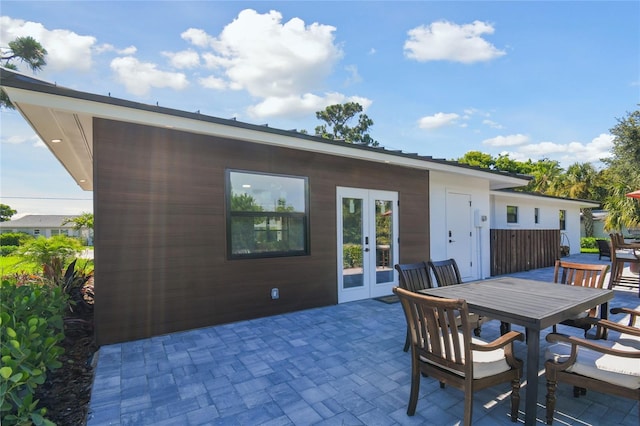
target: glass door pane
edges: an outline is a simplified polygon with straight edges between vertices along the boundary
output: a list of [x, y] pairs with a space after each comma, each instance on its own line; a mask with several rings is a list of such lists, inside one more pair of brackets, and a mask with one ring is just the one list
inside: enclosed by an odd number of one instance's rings
[[393, 202], [389, 200], [383, 200], [375, 199], [375, 226], [376, 260], [376, 283], [385, 283], [394, 281], [393, 266], [395, 262], [393, 246], [394, 237], [393, 228]]
[[363, 200], [358, 198], [348, 198], [346, 197], [342, 199], [342, 226], [343, 288], [345, 289], [364, 286], [364, 262], [363, 255], [364, 251], [363, 244]]

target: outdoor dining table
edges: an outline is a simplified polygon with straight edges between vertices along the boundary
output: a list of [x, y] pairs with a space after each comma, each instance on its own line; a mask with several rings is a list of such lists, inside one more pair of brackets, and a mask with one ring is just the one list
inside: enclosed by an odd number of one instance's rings
[[540, 343], [540, 331], [562, 321], [573, 317], [597, 305], [604, 305], [600, 315], [606, 318], [607, 304], [613, 297], [613, 291], [552, 283], [541, 281], [511, 277], [497, 278], [460, 284], [451, 286], [419, 290], [424, 294], [440, 297], [466, 300], [470, 311], [507, 323], [526, 327], [527, 337], [525, 425], [534, 425], [536, 421]]

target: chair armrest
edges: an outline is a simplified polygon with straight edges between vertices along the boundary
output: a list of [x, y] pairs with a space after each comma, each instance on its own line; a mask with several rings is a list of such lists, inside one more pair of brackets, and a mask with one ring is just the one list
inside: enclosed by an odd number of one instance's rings
[[[582, 318], [579, 320], [590, 324], [593, 326], [597, 327], [596, 336], [602, 336], [606, 335], [605, 330], [613, 330], [622, 333], [640, 337], [640, 328], [628, 325], [622, 324], [606, 319], [601, 319], [589, 317]], [[603, 337], [596, 337], [596, 339], [600, 339]]]
[[613, 314], [620, 314], [618, 313], [626, 314], [630, 315], [629, 326], [634, 326], [637, 318], [640, 317], [640, 311], [631, 309], [629, 308], [619, 307], [617, 308], [613, 308], [609, 311]]
[[556, 333], [551, 333], [546, 336], [546, 340], [551, 343], [559, 343], [561, 342], [570, 344], [572, 345], [570, 360], [574, 361], [577, 354], [577, 347], [583, 347], [600, 353], [613, 355], [628, 358], [636, 358], [640, 359], [640, 349], [629, 347], [630, 350], [625, 350], [615, 349], [603, 346], [597, 343], [599, 340], [589, 340], [573, 336]]
[[502, 348], [511, 343], [517, 340], [519, 341], [523, 341], [524, 337], [522, 333], [514, 331], [510, 331], [491, 342], [484, 344], [479, 344], [471, 343], [471, 349], [478, 351], [491, 351]]

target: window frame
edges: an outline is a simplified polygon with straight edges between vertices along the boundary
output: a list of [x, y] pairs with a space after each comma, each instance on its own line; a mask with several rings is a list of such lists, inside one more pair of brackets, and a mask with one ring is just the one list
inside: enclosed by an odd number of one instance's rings
[[[506, 223], [511, 225], [518, 224], [519, 217], [518, 213], [518, 206], [510, 205], [506, 205]], [[515, 221], [510, 221], [510, 216], [515, 216]], [[515, 209], [515, 213], [511, 213], [509, 212], [510, 208]]]
[[[310, 223], [309, 216], [310, 194], [308, 177], [304, 176], [236, 169], [225, 169], [225, 200], [226, 222], [226, 242], [227, 258], [231, 260], [306, 256], [310, 255]], [[231, 206], [232, 195], [231, 178], [231, 173], [236, 173], [257, 176], [269, 176], [278, 178], [293, 179], [298, 179], [303, 182], [304, 196], [304, 212], [253, 211], [232, 211]], [[252, 217], [257, 218], [266, 217], [268, 226], [269, 219], [302, 219], [303, 247], [301, 250], [277, 250], [246, 253], [233, 253], [233, 238], [232, 227], [233, 219], [240, 217]]]
[[566, 229], [567, 210], [563, 209], [559, 209], [559, 228], [561, 231], [565, 231]]

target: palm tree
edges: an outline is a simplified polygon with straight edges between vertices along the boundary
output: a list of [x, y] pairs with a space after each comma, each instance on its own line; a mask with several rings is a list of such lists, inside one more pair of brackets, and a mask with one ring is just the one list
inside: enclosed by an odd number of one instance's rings
[[[45, 56], [47, 55], [46, 49], [37, 41], [32, 37], [29, 36], [25, 37], [19, 37], [8, 43], [8, 47], [0, 48], [1, 54], [0, 60], [5, 68], [17, 70], [18, 68], [14, 61], [19, 61], [26, 64], [34, 72], [42, 69], [46, 64]], [[0, 93], [0, 106], [12, 109], [14, 108], [7, 94], [2, 90]]]
[[[553, 187], [554, 193], [553, 195], [572, 198], [585, 199], [597, 201], [602, 201], [606, 193], [600, 182], [600, 175], [591, 163], [575, 163], [567, 169], [565, 174], [555, 181]], [[585, 228], [585, 233], [587, 237], [593, 236], [593, 214], [590, 208], [582, 209]]]

